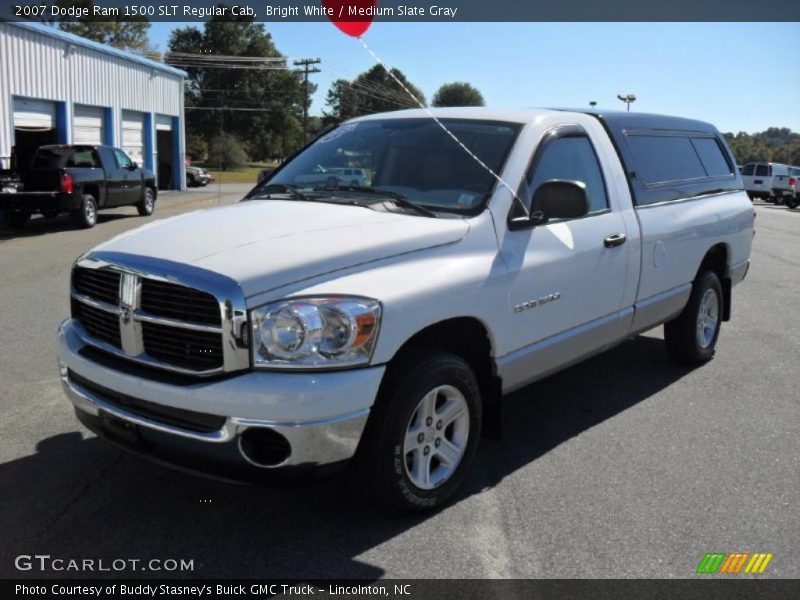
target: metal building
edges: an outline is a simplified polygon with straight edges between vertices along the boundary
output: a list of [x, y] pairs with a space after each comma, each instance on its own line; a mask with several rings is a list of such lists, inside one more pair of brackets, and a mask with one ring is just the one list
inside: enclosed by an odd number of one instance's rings
[[54, 143], [102, 143], [122, 147], [133, 160], [157, 173], [160, 189], [181, 189], [185, 186], [184, 149], [184, 111], [183, 100], [185, 72], [155, 61], [82, 38], [43, 24], [28, 22], [0, 22], [0, 168], [10, 168], [12, 155], [18, 168], [25, 168], [37, 146]]

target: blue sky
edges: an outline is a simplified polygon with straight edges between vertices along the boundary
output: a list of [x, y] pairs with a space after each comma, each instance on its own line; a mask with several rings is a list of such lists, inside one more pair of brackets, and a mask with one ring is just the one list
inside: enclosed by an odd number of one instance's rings
[[[583, 107], [595, 99], [600, 107], [625, 108], [615, 95], [625, 91], [638, 95], [632, 110], [679, 115], [713, 122], [721, 131], [759, 131], [771, 126], [783, 126], [800, 131], [800, 23], [374, 23], [363, 38], [387, 64], [398, 68], [430, 98], [444, 82], [467, 81], [479, 88], [490, 106], [536, 106]], [[312, 77], [320, 85], [311, 110], [314, 115], [324, 108], [324, 95], [334, 78], [351, 78], [372, 66], [372, 60], [357, 40], [345, 36], [328, 23], [266, 23], [280, 52], [290, 57], [321, 57], [323, 72]], [[151, 42], [165, 50], [170, 30], [185, 23], [153, 23], [150, 33]]]

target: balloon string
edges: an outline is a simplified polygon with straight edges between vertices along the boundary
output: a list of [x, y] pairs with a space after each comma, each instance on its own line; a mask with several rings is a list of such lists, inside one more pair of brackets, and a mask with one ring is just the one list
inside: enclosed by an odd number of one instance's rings
[[387, 66], [366, 43], [362, 37], [357, 37], [364, 48], [372, 57], [389, 75], [414, 101], [422, 109], [427, 113], [429, 117], [473, 159], [484, 169], [492, 175], [502, 187], [508, 189], [515, 199], [524, 205], [515, 192], [501, 177], [476, 155], [452, 132], [433, 114], [429, 107], [422, 103], [394, 73]]

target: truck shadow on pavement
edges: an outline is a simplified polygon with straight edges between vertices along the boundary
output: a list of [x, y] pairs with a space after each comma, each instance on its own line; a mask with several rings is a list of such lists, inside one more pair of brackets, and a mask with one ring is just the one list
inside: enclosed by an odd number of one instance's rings
[[[411, 531], [426, 520], [447, 531], [443, 513], [400, 518], [381, 513], [363, 493], [363, 486], [352, 473], [273, 488], [227, 485], [179, 474], [127, 455], [89, 434], [73, 432], [50, 437], [38, 442], [35, 454], [0, 465], [0, 527], [4, 540], [0, 547], [0, 576], [9, 577], [181, 577], [321, 578], [325, 577], [375, 579], [386, 572], [361, 556], [382, 545], [381, 554], [403, 561], [409, 545], [420, 548], [419, 561], [426, 551], [437, 552], [428, 542], [430, 535]], [[448, 509], [462, 522], [469, 517], [470, 499], [574, 437], [656, 394], [690, 372], [670, 362], [659, 338], [639, 336], [613, 350], [521, 390], [505, 399], [504, 434], [500, 441], [483, 440], [470, 478]], [[101, 558], [108, 564], [119, 558], [164, 559], [169, 558], [194, 560], [194, 571], [168, 573], [137, 570], [100, 573], [19, 571], [14, 568], [14, 557], [20, 554], [45, 554], [65, 558]], [[419, 543], [397, 538], [406, 534], [425, 538]]]
[[[67, 231], [80, 231], [80, 228], [75, 226], [68, 215], [60, 215], [54, 218], [50, 218], [34, 217], [30, 219], [23, 229], [12, 229], [0, 221], [0, 240], [7, 240], [17, 238], [33, 237], [62, 232]], [[97, 223], [95, 227], [101, 226], [105, 223], [128, 218], [138, 218], [135, 213], [114, 213], [102, 212], [97, 214]]]

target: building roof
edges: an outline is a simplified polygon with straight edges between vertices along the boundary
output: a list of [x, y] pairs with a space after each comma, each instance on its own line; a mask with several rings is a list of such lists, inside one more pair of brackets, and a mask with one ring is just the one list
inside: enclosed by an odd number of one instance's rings
[[185, 78], [188, 74], [184, 71], [134, 53], [122, 50], [81, 37], [41, 23], [15, 21], [8, 24], [65, 41], [77, 45], [132, 61], [180, 77]]

